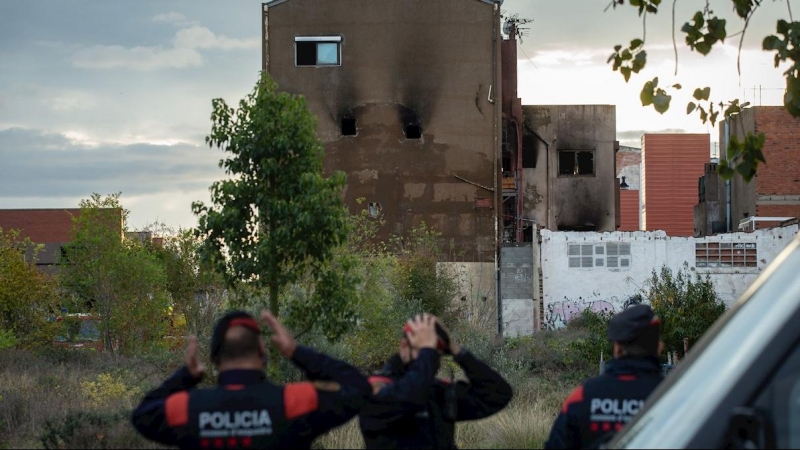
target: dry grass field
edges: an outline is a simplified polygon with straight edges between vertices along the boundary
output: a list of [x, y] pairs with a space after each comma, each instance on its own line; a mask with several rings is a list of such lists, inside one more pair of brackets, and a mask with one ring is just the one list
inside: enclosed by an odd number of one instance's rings
[[[0, 350], [0, 448], [154, 448], [153, 444], [138, 436], [128, 422], [128, 415], [144, 393], [156, 385], [181, 364], [180, 355], [172, 353], [133, 358], [83, 351], [46, 349], [45, 351]], [[464, 344], [501, 372], [515, 388], [515, 396], [511, 404], [502, 412], [483, 420], [459, 423], [457, 427], [457, 444], [462, 448], [541, 448], [560, 405], [578, 380], [586, 374], [586, 368], [577, 363], [566, 363], [565, 343], [573, 337], [563, 332], [552, 332], [535, 338], [509, 342], [487, 340], [477, 336]], [[363, 448], [357, 421], [353, 421], [321, 438], [314, 445], [318, 448]]]

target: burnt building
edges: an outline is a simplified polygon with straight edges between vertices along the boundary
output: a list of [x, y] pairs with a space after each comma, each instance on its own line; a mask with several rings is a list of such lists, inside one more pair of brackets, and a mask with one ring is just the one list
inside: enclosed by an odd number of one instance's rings
[[524, 119], [522, 146], [522, 167], [524, 183], [522, 188], [524, 219], [539, 227], [555, 231], [616, 231], [618, 223], [619, 183], [616, 177], [616, 166], [615, 153], [618, 148], [616, 137], [616, 113], [614, 105], [524, 105], [523, 109]]
[[392, 233], [403, 233], [423, 222], [442, 232], [445, 243], [461, 261], [493, 261], [496, 254], [503, 183], [500, 155], [503, 134], [499, 3], [486, 0], [337, 0], [277, 0], [263, 4], [263, 67], [277, 83], [280, 90], [304, 96], [311, 111], [318, 117], [317, 133], [325, 148], [324, 166], [327, 173], [339, 169], [349, 177], [344, 199], [352, 212], [365, 206], [356, 203], [362, 197], [371, 213], [382, 213], [388, 225], [379, 237], [385, 239]]
[[754, 178], [747, 183], [739, 174], [728, 181], [722, 180], [716, 172], [716, 165], [707, 165], [705, 172], [698, 182], [698, 203], [694, 208], [695, 235], [702, 236], [725, 232], [750, 231], [766, 227], [776, 226], [800, 216], [800, 119], [794, 118], [781, 106], [756, 106], [745, 109], [740, 113], [725, 120], [720, 124], [720, 141], [725, 150], [733, 137], [742, 143], [748, 133], [765, 133], [763, 152], [767, 164], [760, 164]]

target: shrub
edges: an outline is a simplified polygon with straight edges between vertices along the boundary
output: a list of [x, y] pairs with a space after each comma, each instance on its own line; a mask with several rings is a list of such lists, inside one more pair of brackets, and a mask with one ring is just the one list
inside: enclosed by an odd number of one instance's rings
[[112, 413], [92, 411], [74, 411], [62, 419], [45, 422], [39, 441], [45, 449], [77, 448], [96, 449], [119, 448], [155, 448], [155, 444], [142, 438], [130, 425], [128, 419], [130, 415], [130, 411], [121, 411]]
[[569, 346], [576, 356], [589, 364], [597, 364], [602, 356], [604, 360], [610, 360], [613, 356], [613, 352], [612, 344], [607, 337], [607, 326], [609, 321], [613, 315], [611, 312], [595, 312], [589, 308], [585, 308], [577, 319], [572, 321], [568, 324], [568, 328], [577, 329], [583, 328], [586, 333], [585, 337], [580, 338], [570, 342]]
[[0, 350], [11, 348], [15, 347], [19, 342], [19, 341], [11, 330], [6, 330], [0, 327]]
[[117, 405], [121, 403], [130, 408], [133, 408], [133, 403], [140, 393], [138, 388], [129, 386], [118, 376], [107, 373], [102, 373], [97, 376], [96, 381], [85, 381], [81, 383], [81, 390], [85, 398], [85, 402], [91, 407], [96, 409], [106, 407], [112, 405]]
[[661, 333], [665, 352], [677, 352], [678, 355], [683, 356], [683, 339], [688, 337], [690, 344], [696, 342], [705, 332], [724, 312], [726, 308], [725, 304], [717, 298], [713, 285], [708, 275], [702, 277], [696, 272], [693, 277], [688, 268], [688, 264], [684, 263], [684, 267], [675, 274], [665, 265], [658, 274], [654, 269], [647, 283], [648, 289], [645, 294], [653, 308], [654, 312], [661, 318]]

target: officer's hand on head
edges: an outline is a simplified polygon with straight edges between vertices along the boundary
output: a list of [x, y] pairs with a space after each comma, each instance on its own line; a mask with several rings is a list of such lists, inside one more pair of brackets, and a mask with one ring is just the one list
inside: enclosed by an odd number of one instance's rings
[[287, 358], [291, 358], [293, 355], [297, 347], [297, 343], [289, 332], [281, 323], [281, 322], [268, 311], [262, 311], [261, 316], [265, 324], [273, 331], [273, 335], [271, 337], [271, 342], [278, 347], [279, 351]]
[[192, 377], [196, 379], [202, 379], [205, 374], [205, 366], [201, 363], [199, 361], [197, 357], [198, 343], [196, 336], [191, 335], [188, 339], [188, 343], [185, 355], [184, 361], [187, 368]]
[[453, 335], [441, 320], [436, 316], [436, 320], [441, 328], [445, 331], [449, 338], [450, 343], [449, 350], [451, 355], [456, 355], [460, 352], [461, 348], [455, 341]]
[[407, 323], [410, 332], [406, 334], [411, 348], [431, 348], [436, 349], [438, 339], [435, 328], [435, 317], [428, 314], [423, 314], [410, 319]]

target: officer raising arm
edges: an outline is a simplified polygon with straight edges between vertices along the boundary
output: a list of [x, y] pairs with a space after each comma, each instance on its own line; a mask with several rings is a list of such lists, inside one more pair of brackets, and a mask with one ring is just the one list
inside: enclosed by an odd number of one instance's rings
[[545, 444], [545, 449], [580, 448], [592, 448], [609, 438], [636, 415], [646, 399], [662, 380], [659, 356], [663, 347], [660, 337], [660, 322], [648, 305], [634, 305], [615, 315], [608, 323], [608, 337], [613, 343], [613, 358], [606, 366], [604, 373], [586, 381], [567, 398], [553, 426], [548, 440]]
[[270, 312], [262, 312], [262, 321], [273, 331], [271, 342], [313, 381], [278, 385], [267, 380], [264, 373], [266, 346], [258, 323], [247, 312], [235, 311], [225, 315], [216, 323], [211, 342], [211, 357], [219, 372], [217, 388], [195, 389], [205, 374], [205, 369], [197, 360], [197, 338], [190, 337], [185, 357], [185, 365], [157, 388], [147, 394], [132, 415], [132, 423], [139, 433], [154, 441], [184, 448], [309, 448], [314, 438], [346, 422], [356, 415], [371, 393], [371, 387], [366, 379], [356, 368], [306, 347], [298, 346], [288, 330]]
[[[405, 324], [403, 336], [400, 340], [398, 354], [391, 358], [379, 376], [370, 377], [374, 395], [359, 415], [360, 426], [367, 448], [455, 448], [454, 435], [455, 421], [474, 420], [490, 416], [504, 408], [512, 398], [512, 390], [508, 383], [494, 370], [452, 340], [446, 328], [436, 317], [427, 314], [411, 319]], [[462, 368], [470, 382], [436, 380], [441, 354], [451, 355]]]

